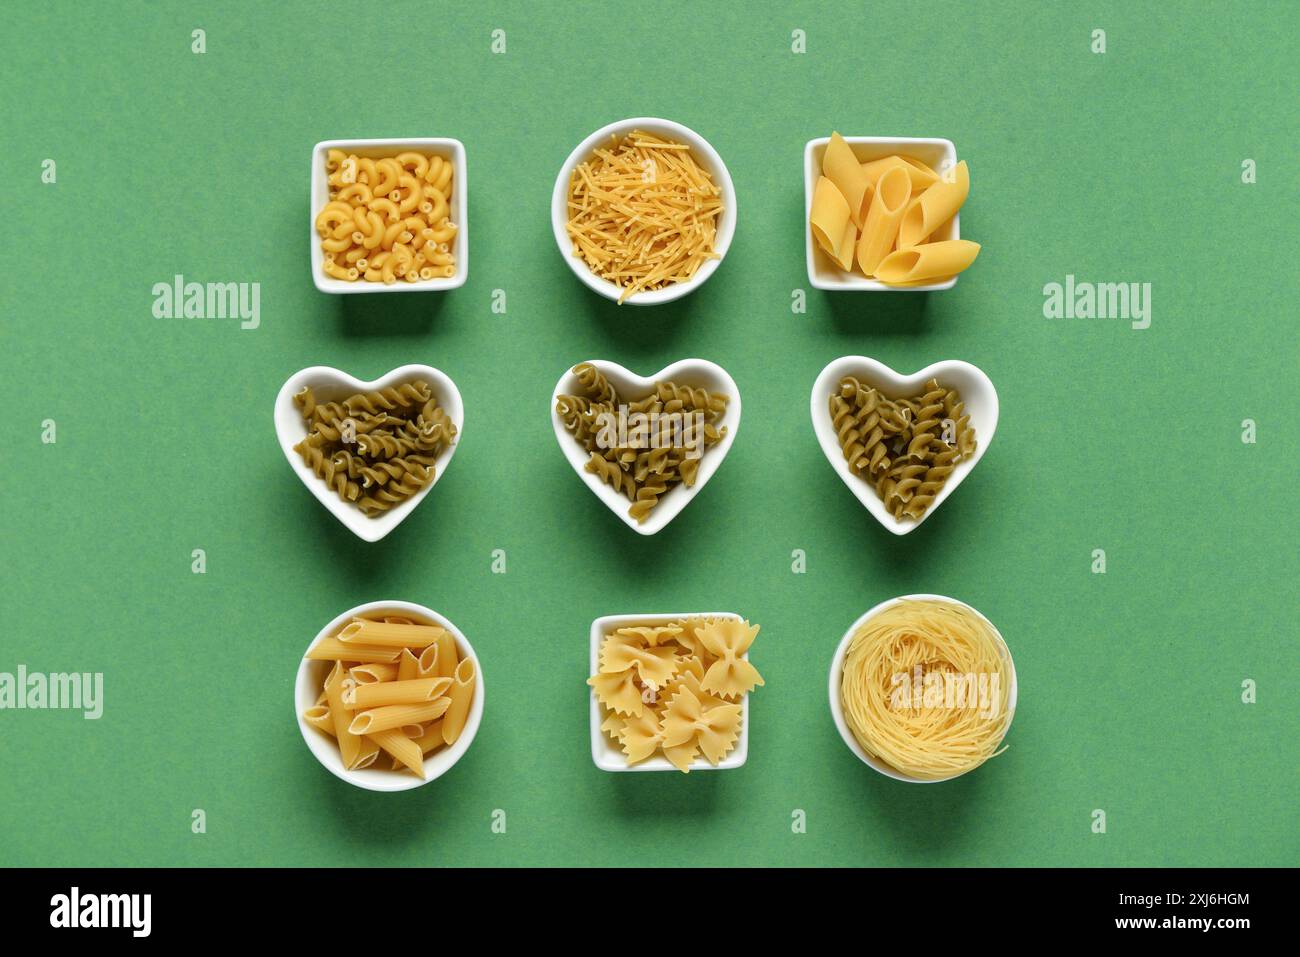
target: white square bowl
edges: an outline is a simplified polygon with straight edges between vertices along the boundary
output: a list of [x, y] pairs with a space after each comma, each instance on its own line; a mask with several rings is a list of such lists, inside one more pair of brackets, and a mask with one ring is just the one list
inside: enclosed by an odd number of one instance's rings
[[[469, 266], [466, 153], [462, 141], [450, 138], [411, 138], [407, 139], [344, 139], [319, 142], [314, 146], [312, 155], [309, 236], [312, 276], [317, 289], [324, 293], [339, 294], [426, 291], [445, 291], [458, 288], [466, 282]], [[390, 284], [360, 280], [351, 282], [326, 275], [323, 271], [324, 255], [315, 226], [316, 219], [329, 200], [328, 176], [325, 165], [329, 149], [338, 149], [361, 156], [380, 157], [411, 150], [440, 155], [453, 163], [452, 195], [449, 205], [451, 219], [458, 227], [451, 251], [456, 260], [456, 274], [451, 277], [410, 282], [400, 281]]]
[[[597, 767], [608, 772], [670, 771], [681, 773], [667, 758], [660, 754], [629, 766], [625, 755], [612, 739], [601, 730], [603, 719], [601, 705], [592, 689], [590, 696], [590, 727], [592, 759]], [[719, 619], [744, 620], [739, 614], [724, 612], [690, 612], [670, 614], [632, 614], [603, 616], [593, 621], [590, 633], [590, 675], [598, 673], [600, 647], [606, 635], [621, 627], [662, 625], [685, 618], [703, 617]], [[749, 723], [749, 694], [741, 698], [741, 728], [735, 747], [715, 766], [702, 756], [697, 756], [690, 766], [690, 770], [727, 770], [742, 767], [747, 759]]]
[[[804, 153], [805, 177], [805, 213], [803, 223], [805, 238], [807, 272], [810, 283], [814, 288], [831, 291], [906, 292], [925, 292], [951, 289], [959, 278], [955, 276], [943, 282], [912, 286], [893, 286], [861, 275], [855, 271], [844, 271], [817, 245], [808, 224], [816, 182], [822, 174], [822, 163], [829, 136], [808, 141]], [[957, 165], [956, 147], [950, 140], [939, 138], [864, 137], [845, 136], [844, 139], [860, 162], [868, 162], [896, 154], [909, 156], [927, 164], [940, 175]], [[960, 239], [959, 213], [933, 236], [935, 241]]]

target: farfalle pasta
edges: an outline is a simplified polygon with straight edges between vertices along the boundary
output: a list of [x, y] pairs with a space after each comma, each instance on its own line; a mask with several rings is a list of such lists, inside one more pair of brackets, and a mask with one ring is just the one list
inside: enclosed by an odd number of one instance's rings
[[308, 434], [294, 447], [309, 468], [342, 499], [354, 504], [371, 517], [403, 503], [434, 481], [437, 456], [456, 439], [457, 429], [425, 381], [417, 380], [373, 391], [354, 394], [338, 402], [319, 402], [313, 390], [307, 386], [293, 398], [308, 428]]
[[602, 709], [601, 731], [617, 744], [631, 766], [661, 753], [673, 766], [686, 773], [702, 759], [716, 766], [734, 747], [741, 732], [744, 697], [765, 681], [746, 657], [760, 627], [738, 618], [693, 617], [665, 623], [620, 627], [604, 637], [598, 653], [598, 672], [587, 680]]

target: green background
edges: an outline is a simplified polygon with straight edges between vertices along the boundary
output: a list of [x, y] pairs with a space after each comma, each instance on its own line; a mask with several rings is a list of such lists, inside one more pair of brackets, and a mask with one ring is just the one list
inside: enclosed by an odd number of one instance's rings
[[[0, 670], [104, 671], [105, 714], [0, 711], [0, 860], [22, 865], [633, 864], [1281, 865], [1297, 863], [1295, 411], [1297, 39], [1295, 4], [784, 3], [767, 7], [675, 3], [544, 6], [454, 3], [326, 12], [316, 4], [29, 4], [6, 15], [0, 55], [9, 102], [2, 156], [8, 262], [2, 283], [4, 623]], [[401, 795], [367, 794], [328, 776], [305, 748], [293, 717], [291, 685], [300, 655], [321, 625], [350, 605], [389, 597], [423, 602], [457, 622], [479, 651], [488, 694], [476, 743], [444, 779]], [[1003, 756], [953, 784], [911, 787], [875, 775], [842, 745], [827, 713], [826, 667], [843, 630], [877, 601], [917, 590], [957, 596], [983, 611], [1004, 633], [1020, 674], [1020, 705]], [[693, 296], [655, 309], [618, 308], [586, 291], [564, 265], [549, 230], [549, 192], [567, 152], [597, 126], [636, 114], [668, 116], [705, 134], [729, 164], [739, 198], [736, 240], [720, 270]], [[588, 625], [603, 613], [733, 609], [763, 625], [752, 655], [768, 681], [752, 698], [749, 763], [731, 773], [609, 775], [591, 765], [588, 735]], [[984, 251], [953, 291], [927, 295], [809, 294], [806, 314], [792, 312], [792, 290], [804, 288], [802, 145], [831, 132], [946, 137], [971, 165], [973, 187], [961, 227]], [[272, 430], [272, 398], [291, 372], [319, 362], [371, 378], [408, 361], [436, 365], [457, 381], [468, 412], [461, 450], [429, 499], [388, 540], [367, 546], [326, 513], [289, 471]], [[550, 433], [547, 398], [566, 365], [601, 356], [648, 374], [686, 355], [719, 361], [743, 390], [745, 421], [727, 461], [695, 502], [660, 535], [643, 539], [622, 525], [572, 474]], [[997, 440], [961, 490], [916, 533], [897, 539], [878, 526], [825, 463], [807, 418], [810, 383], [831, 358], [861, 352], [909, 372], [939, 358], [965, 358], [986, 370], [1002, 398]], [[308, 266], [308, 157], [322, 138], [457, 136], [468, 150], [472, 262], [467, 285], [451, 293], [329, 297], [314, 290]], [[151, 286], [178, 273], [193, 281], [261, 282], [261, 324], [153, 319]], [[1042, 287], [1070, 273], [1082, 280], [1152, 282], [1152, 323], [1044, 319]], [[191, 549], [207, 550], [207, 574], [191, 574]], [[1092, 549], [1107, 550], [1107, 574], [1090, 573]], [[57, 184], [40, 183], [43, 159], [57, 160]], [[1090, 52], [1092, 29], [1106, 29], [1107, 53]], [[40, 443], [44, 419], [57, 420], [57, 444]], [[190, 52], [192, 29], [206, 29], [206, 54]], [[1244, 418], [1258, 422], [1258, 444], [1241, 442]], [[792, 550], [806, 550], [807, 574], [791, 574]], [[1240, 702], [1246, 678], [1258, 682], [1258, 704]], [[1091, 833], [1092, 810], [1106, 810], [1107, 834]], [[1258, 183], [1240, 182], [1245, 158], [1258, 163]], [[508, 574], [490, 572], [496, 548], [508, 553]], [[791, 53], [793, 29], [807, 31], [807, 53]], [[206, 811], [207, 833], [190, 833], [194, 808]], [[493, 289], [506, 290], [508, 313], [492, 312]], [[507, 53], [490, 52], [495, 28], [506, 30]], [[807, 812], [807, 834], [792, 833], [793, 810]], [[493, 810], [506, 810], [507, 833], [492, 833]]]

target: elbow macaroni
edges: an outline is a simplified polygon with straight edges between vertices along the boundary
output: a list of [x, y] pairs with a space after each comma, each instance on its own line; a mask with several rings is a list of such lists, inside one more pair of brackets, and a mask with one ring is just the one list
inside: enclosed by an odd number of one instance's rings
[[323, 251], [323, 272], [333, 278], [350, 282], [412, 283], [455, 276], [457, 264], [453, 247], [459, 226], [449, 219], [454, 177], [453, 164], [441, 156], [406, 151], [379, 158], [358, 156], [339, 149], [328, 150], [325, 164], [328, 177], [329, 201], [317, 216], [314, 224]]

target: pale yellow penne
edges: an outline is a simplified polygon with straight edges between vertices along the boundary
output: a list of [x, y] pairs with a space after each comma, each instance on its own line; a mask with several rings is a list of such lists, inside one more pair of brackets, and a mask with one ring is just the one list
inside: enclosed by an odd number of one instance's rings
[[341, 663], [336, 662], [325, 683], [328, 705], [331, 714], [344, 768], [353, 768], [363, 751], [360, 737], [349, 729], [351, 714], [343, 707], [343, 669]]
[[303, 715], [305, 721], [312, 726], [328, 734], [332, 737], [336, 736], [334, 723], [327, 705], [318, 704], [306, 710]]
[[864, 163], [861, 168], [863, 173], [874, 188], [880, 177], [891, 168], [901, 167], [908, 173], [912, 191], [918, 191], [927, 188], [935, 183], [939, 177], [932, 169], [925, 164], [910, 157], [892, 155], [881, 159]]
[[466, 658], [458, 664], [455, 673], [455, 680], [449, 693], [450, 705], [446, 712], [442, 726], [443, 740], [449, 745], [454, 744], [462, 732], [466, 721], [477, 682], [475, 664], [472, 659]]
[[439, 677], [451, 678], [455, 673], [460, 659], [454, 638], [448, 631], [438, 637], [436, 659], [434, 663], [435, 674]]
[[838, 132], [833, 132], [825, 151], [822, 166], [825, 177], [831, 180], [846, 201], [851, 219], [861, 229], [870, 198], [866, 195], [871, 188], [871, 184], [851, 148]]
[[[422, 649], [438, 640], [446, 630], [437, 626], [380, 622], [357, 618], [345, 626], [338, 636], [340, 641], [346, 645], [356, 644], [397, 649], [406, 648]], [[394, 264], [393, 259], [385, 260], [385, 268]], [[394, 661], [400, 652], [395, 650]]]
[[326, 660], [347, 661], [359, 663], [396, 663], [401, 649], [357, 644], [345, 644], [337, 638], [331, 637], [317, 642], [309, 651], [306, 657], [313, 660]]
[[362, 770], [370, 767], [376, 763], [381, 749], [369, 736], [360, 738], [361, 750], [355, 762], [350, 769], [355, 770]]
[[894, 284], [916, 283], [950, 277], [964, 270], [974, 261], [980, 250], [980, 244], [966, 240], [951, 240], [920, 244], [895, 251], [881, 261], [876, 272], [877, 278], [883, 282]]
[[437, 662], [439, 647], [436, 643], [423, 650], [417, 660], [417, 677], [438, 677]]
[[829, 178], [820, 176], [815, 186], [809, 220], [813, 235], [819, 245], [827, 254], [844, 268], [843, 251], [846, 229], [853, 226], [849, 206], [844, 196]]
[[446, 744], [443, 735], [443, 720], [439, 719], [432, 722], [423, 728], [423, 733], [413, 740], [421, 747], [422, 753], [427, 754]]
[[419, 677], [419, 661], [409, 648], [403, 648], [397, 669], [396, 680], [401, 681], [407, 681]]
[[898, 240], [900, 249], [922, 243], [942, 225], [952, 218], [962, 206], [969, 193], [969, 174], [966, 162], [961, 160], [952, 172], [951, 181], [946, 178], [941, 178], [911, 201], [902, 218]]
[[419, 745], [397, 729], [371, 731], [367, 736], [386, 752], [422, 778], [424, 777], [423, 754]]
[[398, 666], [388, 663], [370, 663], [354, 666], [349, 669], [350, 676], [359, 684], [366, 684], [378, 682], [390, 682], [400, 677]]
[[359, 685], [343, 696], [345, 706], [358, 710], [395, 705], [426, 703], [447, 692], [452, 685], [452, 680], [445, 678], [426, 678]]
[[356, 713], [348, 727], [353, 735], [369, 734], [373, 731], [396, 729], [412, 723], [421, 723], [442, 717], [453, 703], [452, 698], [443, 696], [424, 704], [412, 704], [384, 706]]
[[884, 171], [877, 183], [873, 198], [856, 251], [856, 257], [859, 267], [866, 276], [873, 276], [879, 264], [894, 246], [899, 226], [910, 195], [910, 180], [903, 167], [896, 166]]

